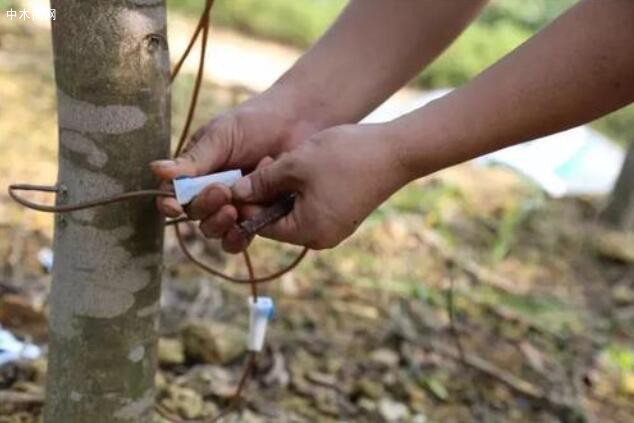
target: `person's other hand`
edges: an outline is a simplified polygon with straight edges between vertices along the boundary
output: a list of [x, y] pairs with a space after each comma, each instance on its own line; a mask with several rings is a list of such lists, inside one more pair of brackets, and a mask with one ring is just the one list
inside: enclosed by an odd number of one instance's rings
[[[237, 182], [232, 189], [233, 200], [244, 205], [239, 207], [242, 216], [247, 217], [259, 212], [264, 205], [272, 202], [283, 193], [297, 193], [294, 208], [290, 214], [263, 229], [259, 235], [276, 240], [318, 249], [331, 248], [352, 234], [364, 219], [389, 196], [408, 181], [408, 177], [398, 158], [396, 143], [391, 142], [391, 134], [386, 125], [345, 125], [328, 129], [318, 133], [289, 152], [283, 154], [276, 160], [269, 158], [263, 160], [255, 171]], [[223, 236], [223, 247], [230, 252], [237, 252], [247, 248], [247, 242], [234, 227]]]
[[[161, 160], [150, 163], [155, 174], [163, 180], [162, 189], [170, 189], [171, 180], [179, 176], [198, 176], [232, 168], [253, 169], [264, 156], [276, 156], [283, 152], [289, 150], [317, 130], [308, 123], [291, 117], [291, 113], [285, 112], [281, 101], [274, 100], [263, 94], [214, 119], [195, 133], [185, 151], [176, 160]], [[192, 202], [186, 210], [190, 218], [201, 221], [200, 226], [204, 234], [209, 237], [220, 237], [234, 224], [237, 217], [237, 211], [231, 204], [231, 191], [225, 186], [217, 184], [206, 188]], [[169, 217], [179, 217], [184, 211], [175, 198], [158, 198], [157, 203], [160, 212]]]

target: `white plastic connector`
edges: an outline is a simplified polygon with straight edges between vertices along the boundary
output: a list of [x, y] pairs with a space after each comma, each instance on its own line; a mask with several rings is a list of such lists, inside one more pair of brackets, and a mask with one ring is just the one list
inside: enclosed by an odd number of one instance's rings
[[257, 302], [250, 296], [248, 302], [250, 312], [249, 331], [247, 347], [249, 351], [261, 351], [264, 343], [268, 321], [274, 316], [275, 310], [273, 300], [269, 297], [257, 297]]
[[174, 187], [177, 201], [182, 205], [187, 204], [206, 187], [211, 184], [218, 183], [226, 185], [230, 187], [239, 179], [243, 176], [241, 170], [230, 170], [198, 177], [180, 177], [173, 180]]

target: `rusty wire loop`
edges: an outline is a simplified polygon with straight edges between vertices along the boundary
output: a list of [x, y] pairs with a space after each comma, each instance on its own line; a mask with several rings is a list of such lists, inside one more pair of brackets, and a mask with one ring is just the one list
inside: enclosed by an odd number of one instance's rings
[[[154, 189], [138, 190], [68, 205], [49, 205], [37, 203], [26, 199], [17, 194], [18, 191], [32, 191], [52, 193], [59, 195], [66, 195], [65, 188], [60, 186], [21, 184], [11, 184], [8, 189], [9, 196], [22, 206], [42, 212], [53, 213], [67, 213], [145, 197], [176, 197], [172, 191]], [[200, 58], [190, 104], [185, 122], [173, 156], [178, 156], [187, 145], [189, 132], [195, 112], [205, 67], [205, 60], [210, 24], [209, 20], [214, 0], [206, 0], [200, 19], [185, 50], [171, 73], [170, 84], [176, 78], [197, 40], [202, 36]], [[229, 282], [239, 284], [250, 284], [252, 299], [257, 300], [257, 285], [276, 279], [295, 268], [307, 254], [309, 248], [304, 248], [294, 260], [285, 267], [267, 276], [256, 277], [251, 259], [246, 249], [243, 255], [248, 274], [247, 278], [235, 277], [216, 270], [195, 257], [185, 243], [178, 224], [190, 221], [186, 216], [166, 221], [166, 225], [173, 226], [180, 247], [187, 258], [206, 272]], [[242, 393], [246, 387], [249, 378], [255, 369], [257, 353], [252, 351], [249, 354], [235, 393], [228, 407], [212, 419], [202, 420], [184, 420], [174, 415], [159, 404], [155, 406], [156, 411], [169, 421], [176, 423], [209, 423], [217, 421], [236, 410], [240, 405]], [[241, 226], [244, 234], [244, 228], [259, 229], [264, 225], [270, 223], [276, 212], [280, 213], [279, 206], [266, 216], [256, 216], [255, 221]], [[247, 229], [247, 234], [252, 235]]]
[[13, 184], [9, 186], [8, 193], [13, 200], [25, 207], [42, 212], [55, 213], [67, 213], [129, 200], [130, 199], [145, 197], [175, 197], [175, 193], [168, 191], [151, 189], [126, 192], [119, 195], [100, 199], [82, 202], [70, 205], [58, 205], [52, 206], [36, 203], [25, 199], [17, 195], [15, 191], [28, 191], [51, 192], [60, 193], [60, 188], [56, 186], [45, 186], [22, 184]]

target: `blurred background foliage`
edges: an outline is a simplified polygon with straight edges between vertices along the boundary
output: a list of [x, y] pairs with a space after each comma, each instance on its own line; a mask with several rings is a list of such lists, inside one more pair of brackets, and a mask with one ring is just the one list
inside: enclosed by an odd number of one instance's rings
[[[414, 86], [426, 89], [457, 86], [463, 84], [525, 41], [538, 30], [549, 23], [578, 0], [533, 0], [528, 2], [521, 0], [492, 0], [475, 23], [468, 28], [451, 47], [413, 81]], [[212, 18], [217, 25], [238, 30], [260, 38], [268, 39], [300, 48], [307, 48], [328, 28], [346, 4], [347, 0], [217, 0]], [[631, 129], [634, 124], [634, 107], [631, 106], [593, 123], [594, 127], [617, 141], [624, 143], [631, 139]], [[168, 5], [174, 10], [193, 15], [200, 12], [201, 0], [168, 0]]]

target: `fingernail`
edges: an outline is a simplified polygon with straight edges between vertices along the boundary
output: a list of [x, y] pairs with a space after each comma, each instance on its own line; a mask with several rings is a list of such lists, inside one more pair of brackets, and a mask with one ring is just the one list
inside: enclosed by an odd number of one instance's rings
[[241, 199], [245, 199], [249, 198], [252, 194], [252, 184], [250, 178], [246, 177], [247, 178], [242, 178], [236, 182], [233, 188], [234, 193], [237, 197]]
[[179, 215], [181, 214], [181, 210], [175, 206], [171, 204], [168, 203], [163, 205], [164, 207], [170, 214], [175, 215]]
[[152, 167], [153, 166], [160, 167], [171, 167], [175, 165], [175, 162], [172, 160], [158, 160], [151, 162]]

